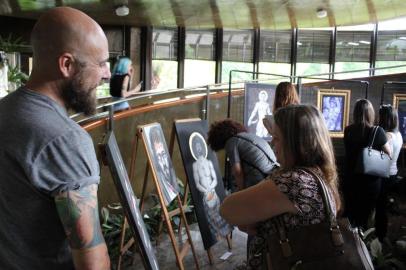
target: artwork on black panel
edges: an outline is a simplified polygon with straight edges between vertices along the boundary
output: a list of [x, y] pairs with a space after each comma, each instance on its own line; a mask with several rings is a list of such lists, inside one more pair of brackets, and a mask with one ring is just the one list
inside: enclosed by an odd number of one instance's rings
[[113, 132], [109, 131], [105, 137], [101, 148], [104, 153], [106, 159], [116, 188], [129, 225], [141, 253], [145, 269], [158, 270], [159, 268], [154, 249], [151, 244], [149, 236], [139, 209], [137, 203], [137, 199], [134, 193], [125, 167]]
[[194, 205], [198, 223], [204, 246], [206, 250], [216, 243], [219, 238], [227, 236], [231, 232], [232, 228], [220, 215], [219, 211], [221, 203], [225, 196], [225, 193], [219, 168], [217, 157], [213, 151], [207, 146], [205, 138], [207, 136], [208, 128], [207, 121], [196, 119], [185, 120], [180, 120], [175, 122], [176, 133], [183, 162]]
[[400, 94], [396, 93], [395, 95], [394, 93], [394, 102], [393, 106], [398, 110], [399, 126], [399, 131], [401, 134], [403, 139], [403, 143], [406, 143], [406, 94]]
[[348, 125], [349, 111], [350, 90], [322, 89], [318, 90], [318, 99], [317, 101], [318, 107], [322, 113], [327, 127], [332, 137], [343, 137], [344, 133], [344, 128]]
[[165, 205], [169, 205], [170, 202], [178, 195], [179, 191], [179, 186], [177, 182], [177, 178], [173, 166], [166, 143], [160, 123], [154, 123], [142, 127], [143, 134], [144, 138], [147, 148], [148, 156], [151, 158], [152, 168], [154, 171], [162, 193]]
[[265, 127], [262, 120], [265, 118], [265, 115], [272, 115], [272, 111], [275, 93], [275, 85], [268, 84], [250, 83], [245, 83], [245, 93], [244, 116], [244, 124], [247, 128], [249, 132], [255, 134], [260, 137], [269, 140], [271, 136]]

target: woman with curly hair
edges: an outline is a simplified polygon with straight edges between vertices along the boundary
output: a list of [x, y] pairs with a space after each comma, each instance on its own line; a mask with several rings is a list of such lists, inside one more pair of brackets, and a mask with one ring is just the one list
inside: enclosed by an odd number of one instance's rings
[[247, 133], [247, 129], [241, 124], [230, 119], [226, 119], [213, 123], [211, 126], [208, 135], [208, 143], [215, 152], [225, 148], [226, 155], [229, 159], [232, 173], [235, 179], [238, 191], [256, 184], [267, 176], [268, 176], [272, 169], [277, 167], [276, 158], [269, 144], [263, 139], [253, 134]]

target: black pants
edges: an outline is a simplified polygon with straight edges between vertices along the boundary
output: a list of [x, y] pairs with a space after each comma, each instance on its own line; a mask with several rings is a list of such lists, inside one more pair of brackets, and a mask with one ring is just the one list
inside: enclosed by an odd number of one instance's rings
[[388, 178], [382, 179], [381, 190], [377, 201], [375, 219], [375, 224], [376, 234], [379, 240], [381, 241], [386, 237], [388, 224], [388, 217], [387, 213], [388, 207], [388, 195], [391, 190], [395, 184], [397, 179], [397, 175], [393, 175]]
[[343, 187], [343, 190], [345, 202], [345, 214], [349, 219], [352, 225], [356, 227], [360, 227], [364, 229], [364, 230], [368, 229], [368, 219], [375, 208], [377, 204], [378, 199], [381, 192], [381, 179], [377, 177], [366, 175], [360, 175], [356, 174], [347, 178]]

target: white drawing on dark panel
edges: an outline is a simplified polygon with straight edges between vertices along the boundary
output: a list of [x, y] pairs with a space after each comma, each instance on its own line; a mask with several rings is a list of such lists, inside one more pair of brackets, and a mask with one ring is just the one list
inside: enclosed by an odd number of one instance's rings
[[250, 126], [256, 123], [256, 135], [260, 137], [267, 137], [270, 135], [269, 134], [262, 121], [265, 117], [265, 115], [270, 115], [272, 114], [271, 110], [270, 105], [267, 101], [268, 100], [268, 96], [267, 91], [263, 90], [259, 92], [258, 96], [258, 100], [255, 104], [255, 106], [247, 122], [248, 126]]
[[193, 175], [196, 187], [201, 193], [205, 212], [208, 219], [209, 227], [212, 234], [217, 237], [220, 236], [225, 236], [230, 232], [231, 228], [229, 224], [219, 215], [220, 205], [220, 201], [215, 189], [218, 183], [215, 171], [211, 160], [207, 160], [208, 150], [207, 145], [202, 135], [197, 132], [193, 132], [189, 138], [189, 145], [190, 151], [195, 161], [193, 164]]

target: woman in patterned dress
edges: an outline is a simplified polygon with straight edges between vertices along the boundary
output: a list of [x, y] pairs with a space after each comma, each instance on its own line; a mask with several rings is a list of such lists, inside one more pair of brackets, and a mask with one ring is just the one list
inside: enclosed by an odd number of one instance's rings
[[282, 167], [274, 172], [265, 180], [256, 185], [227, 197], [223, 202], [221, 208], [221, 215], [231, 224], [237, 225], [241, 229], [255, 235], [254, 239], [250, 244], [248, 255], [247, 269], [265, 269], [265, 260], [266, 240], [267, 236], [275, 232], [274, 217], [281, 215], [287, 229], [319, 223], [325, 219], [325, 211], [320, 191], [316, 179], [302, 168], [311, 170], [320, 176], [326, 183], [331, 194], [333, 210], [337, 212], [340, 206], [340, 200], [337, 185], [337, 175], [333, 148], [330, 137], [321, 113], [316, 107], [308, 105], [290, 105], [276, 111], [270, 131], [273, 137], [272, 143], [278, 160]]

